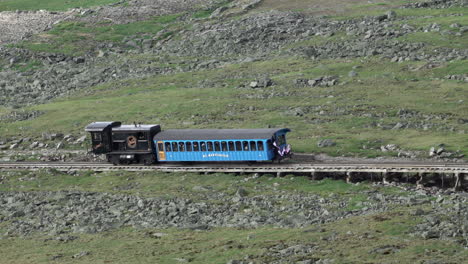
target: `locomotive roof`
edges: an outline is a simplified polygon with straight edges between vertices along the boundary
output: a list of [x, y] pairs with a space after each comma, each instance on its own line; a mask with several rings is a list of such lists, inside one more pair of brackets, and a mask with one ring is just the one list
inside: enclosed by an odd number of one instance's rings
[[282, 132], [286, 133], [291, 131], [287, 128], [277, 129], [279, 128], [273, 128], [271, 129], [175, 129], [165, 130], [159, 133], [154, 136], [154, 140], [225, 140], [248, 139], [269, 139], [274, 136], [277, 132]]
[[113, 127], [112, 130], [113, 131], [149, 131], [153, 129], [161, 130], [160, 129], [160, 125], [155, 124], [147, 125], [141, 125], [137, 124], [136, 126], [134, 125], [122, 125], [117, 127]]
[[107, 121], [103, 121], [105, 122], [94, 122], [85, 127], [85, 131], [90, 132], [101, 132], [110, 127], [111, 127], [112, 131], [147, 131], [156, 130], [160, 131], [160, 125], [153, 124], [151, 125], [139, 125], [141, 124], [133, 125], [121, 125], [121, 122]]
[[105, 121], [101, 122], [96, 122], [90, 123], [87, 127], [86, 125], [85, 131], [89, 132], [93, 132], [102, 131], [109, 127], [109, 126], [112, 127], [120, 126], [121, 124], [121, 122], [109, 121]]

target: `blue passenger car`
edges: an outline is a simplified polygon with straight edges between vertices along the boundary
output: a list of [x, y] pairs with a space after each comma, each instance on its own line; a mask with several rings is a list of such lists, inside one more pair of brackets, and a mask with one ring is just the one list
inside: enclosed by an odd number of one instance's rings
[[281, 159], [290, 155], [290, 147], [286, 142], [286, 133], [291, 131], [286, 128], [281, 129], [192, 129], [180, 130], [176, 129], [163, 131], [156, 134], [153, 138], [156, 148], [156, 152], [157, 160], [161, 162], [180, 161], [264, 161]]

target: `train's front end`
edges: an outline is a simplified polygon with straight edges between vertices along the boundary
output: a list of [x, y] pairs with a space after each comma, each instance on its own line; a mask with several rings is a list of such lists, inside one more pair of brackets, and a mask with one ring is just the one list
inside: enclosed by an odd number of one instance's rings
[[287, 158], [291, 158], [293, 153], [292, 154], [291, 145], [287, 143], [286, 136], [287, 133], [291, 131], [290, 129], [286, 128], [277, 131], [272, 138], [271, 141], [272, 142], [271, 147], [274, 153], [274, 159], [280, 161]]

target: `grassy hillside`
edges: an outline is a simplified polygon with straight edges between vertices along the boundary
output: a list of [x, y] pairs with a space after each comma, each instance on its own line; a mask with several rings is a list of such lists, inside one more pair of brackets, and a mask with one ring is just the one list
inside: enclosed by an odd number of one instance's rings
[[[80, 133], [85, 125], [95, 120], [120, 120], [128, 122], [160, 123], [165, 128], [234, 128], [288, 127], [293, 130], [290, 139], [296, 151], [305, 152], [323, 151], [316, 147], [317, 140], [324, 138], [333, 138], [339, 144], [326, 150], [331, 155], [354, 155], [375, 156], [381, 154], [380, 145], [397, 144], [404, 149], [427, 150], [432, 146], [444, 143], [448, 149], [468, 154], [468, 144], [465, 133], [466, 124], [461, 123], [468, 112], [468, 106], [463, 98], [468, 98], [466, 85], [457, 81], [437, 81], [432, 78], [442, 78], [449, 73], [466, 71], [467, 61], [448, 63], [434, 69], [421, 69], [426, 62], [393, 63], [370, 57], [363, 60], [324, 61], [316, 62], [291, 57], [265, 61], [230, 65], [219, 69], [152, 77], [141, 80], [118, 81], [98, 86], [68, 98], [60, 99], [48, 104], [28, 107], [28, 111], [40, 111], [45, 113], [36, 119], [5, 124], [1, 129], [3, 135], [14, 134], [20, 131], [23, 136], [31, 136], [39, 131]], [[339, 75], [339, 85], [330, 87], [302, 87], [294, 85], [295, 78], [316, 78], [325, 75]], [[275, 82], [274, 86], [261, 89], [246, 87], [256, 76], [266, 74]], [[354, 68], [359, 75], [351, 78], [346, 74]], [[213, 85], [206, 87], [198, 84], [208, 79]], [[394, 128], [399, 123], [404, 123], [408, 128]], [[403, 116], [402, 111], [412, 112], [410, 117]], [[241, 78], [233, 76], [253, 76]]]
[[[395, 62], [376, 56], [337, 59], [311, 60], [300, 55], [284, 55], [280, 52], [253, 62], [233, 61], [215, 69], [183, 72], [134, 79], [118, 80], [95, 86], [43, 105], [25, 107], [26, 111], [40, 111], [44, 113], [37, 119], [1, 124], [0, 133], [4, 136], [20, 135], [32, 136], [43, 131], [80, 133], [87, 123], [97, 120], [119, 120], [126, 122], [160, 123], [165, 128], [185, 128], [290, 127], [294, 132], [289, 136], [296, 152], [325, 152], [332, 155], [368, 156], [393, 155], [407, 151], [422, 151], [424, 157], [429, 147], [444, 144], [448, 150], [468, 155], [467, 126], [466, 122], [468, 91], [466, 82], [458, 80], [447, 80], [445, 76], [465, 74], [468, 70], [466, 59], [432, 64], [426, 61]], [[191, 57], [176, 57], [147, 54], [132, 54], [135, 47], [124, 44], [128, 36], [149, 38], [164, 30], [159, 39], [171, 38], [176, 41], [192, 30], [190, 21], [177, 19], [182, 16], [196, 18], [199, 23], [217, 23], [207, 18], [209, 13], [202, 16], [184, 13], [180, 13], [117, 26], [105, 21], [100, 24], [89, 24], [85, 22], [61, 22], [51, 30], [14, 45], [35, 52], [54, 52], [74, 56], [94, 53], [99, 43], [112, 43], [131, 53], [122, 53], [113, 57], [116, 61], [129, 60], [133, 62], [132, 67], [147, 67], [137, 61], [143, 58], [153, 65], [178, 69], [186, 67], [186, 62], [199, 59]], [[435, 23], [454, 34], [459, 29], [449, 27], [455, 23], [462, 26], [467, 24], [466, 8], [452, 7], [443, 9], [394, 9], [399, 19], [393, 23], [419, 27]], [[467, 34], [445, 36], [438, 32], [418, 33], [401, 36], [397, 41], [423, 43], [428, 54], [440, 48], [464, 49], [468, 45]], [[359, 18], [370, 14], [380, 14], [408, 1], [388, 1], [378, 5], [351, 5], [329, 19]], [[313, 46], [357, 40], [356, 36], [343, 32], [328, 36], [316, 36], [284, 46], [283, 51], [292, 51]], [[337, 81], [337, 85], [312, 87], [297, 84], [297, 79], [314, 79], [332, 75]], [[260, 89], [249, 88], [250, 82], [267, 76], [275, 85]], [[319, 149], [316, 144], [322, 138], [330, 138], [338, 142], [335, 147]], [[397, 143], [399, 150], [382, 154], [379, 146]], [[298, 6], [292, 5], [289, 9], [307, 13], [308, 3], [297, 1]], [[42, 66], [33, 61], [18, 67], [24, 71]], [[266, 1], [254, 12], [262, 12], [270, 3]], [[201, 60], [230, 60], [226, 57], [201, 58]], [[334, 7], [333, 3], [319, 3], [315, 4]], [[2, 109], [6, 114], [14, 109]], [[283, 4], [279, 10], [288, 9]], [[268, 8], [276, 8], [273, 3]], [[91, 2], [98, 5], [102, 2]]]

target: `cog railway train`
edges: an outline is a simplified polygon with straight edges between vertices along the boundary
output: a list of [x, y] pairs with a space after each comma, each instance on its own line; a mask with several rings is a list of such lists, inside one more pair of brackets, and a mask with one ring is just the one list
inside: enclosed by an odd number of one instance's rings
[[219, 161], [279, 161], [292, 155], [291, 148], [286, 139], [286, 134], [291, 130], [287, 128], [277, 129], [175, 129], [161, 131], [160, 125], [143, 125], [134, 123], [133, 125], [123, 125], [119, 122], [93, 122], [84, 129], [91, 134], [92, 153], [106, 155], [108, 161], [116, 165], [120, 164], [141, 163], [147, 165], [159, 162], [188, 162]]

